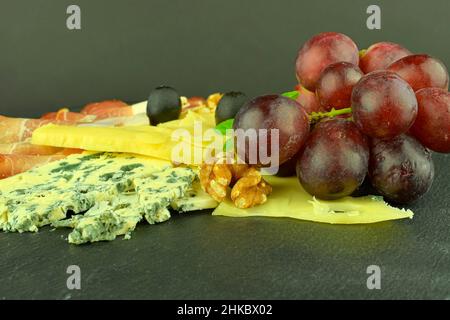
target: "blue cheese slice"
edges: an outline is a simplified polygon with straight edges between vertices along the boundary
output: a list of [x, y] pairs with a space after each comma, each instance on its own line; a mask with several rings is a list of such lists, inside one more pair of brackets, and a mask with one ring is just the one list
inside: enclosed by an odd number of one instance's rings
[[[192, 184], [197, 177], [197, 172], [190, 168], [181, 167], [173, 168], [169, 162], [136, 155], [107, 153], [87, 153], [80, 155], [75, 155], [0, 181], [0, 229], [12, 232], [37, 232], [39, 227], [50, 224], [56, 227], [69, 227], [73, 229], [68, 238], [70, 243], [78, 244], [97, 241], [112, 240], [121, 235], [129, 236], [139, 222], [145, 217], [146, 221], [151, 224], [165, 221], [170, 218], [169, 206], [185, 211], [212, 206], [210, 198], [201, 200]], [[73, 214], [69, 219], [65, 219], [70, 210]], [[185, 193], [191, 189], [188, 201]], [[175, 204], [181, 197], [186, 199]], [[197, 202], [191, 202], [195, 197]]]
[[174, 200], [184, 196], [186, 192], [190, 187], [197, 176], [193, 169], [181, 167], [176, 168], [168, 168], [159, 172], [154, 173], [145, 178], [138, 178], [134, 180], [135, 188], [139, 198], [139, 202], [143, 209], [145, 216], [145, 218], [149, 224], [159, 223], [168, 220], [170, 217], [170, 211], [167, 209]]
[[7, 231], [15, 231], [19, 232], [36, 231], [40, 227], [65, 218], [66, 214], [69, 210], [79, 213], [87, 210], [100, 201], [107, 201], [121, 193], [134, 189], [134, 179], [138, 177], [144, 177], [161, 170], [170, 167], [170, 163], [146, 157], [122, 154], [104, 153], [88, 153], [80, 155], [75, 155], [0, 181], [0, 229]]
[[146, 220], [151, 224], [165, 221], [170, 218], [170, 213], [167, 208], [171, 201], [183, 196], [187, 190], [191, 187], [192, 182], [196, 177], [195, 172], [188, 168], [166, 168], [164, 170], [152, 173], [149, 177], [137, 178], [134, 181], [136, 192], [126, 193], [122, 193], [108, 201], [99, 201], [88, 211], [83, 215], [76, 215], [66, 220], [53, 222], [52, 225], [56, 227], [69, 227], [74, 229], [68, 236], [69, 243], [80, 244], [88, 242], [105, 241], [112, 240], [121, 235], [125, 235], [128, 239], [131, 233], [135, 228], [138, 222], [145, 216]]
[[182, 212], [196, 211], [197, 210], [212, 209], [217, 207], [219, 203], [215, 200], [201, 188], [200, 182], [198, 180], [193, 183], [191, 188], [189, 188], [184, 196], [180, 198], [176, 199], [171, 203], [171, 207], [175, 210]]
[[135, 193], [124, 193], [108, 201], [101, 201], [97, 203], [83, 215], [79, 214], [68, 219], [51, 223], [55, 227], [66, 227], [73, 228], [73, 231], [69, 234], [68, 239], [69, 243], [76, 244], [80, 244], [89, 242], [106, 241], [114, 240], [118, 235], [125, 235], [128, 237], [142, 219], [143, 213], [140, 209], [138, 198]]

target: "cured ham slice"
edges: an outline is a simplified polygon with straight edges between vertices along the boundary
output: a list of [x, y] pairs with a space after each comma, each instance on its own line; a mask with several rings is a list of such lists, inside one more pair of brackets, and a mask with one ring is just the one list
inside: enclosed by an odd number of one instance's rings
[[134, 115], [133, 108], [122, 101], [118, 100], [109, 100], [105, 101], [87, 104], [81, 111], [82, 114], [89, 115], [95, 115], [97, 120], [105, 119], [106, 118], [121, 117], [132, 116]]
[[19, 143], [4, 144], [0, 144], [0, 154], [4, 154], [27, 155], [51, 155], [59, 153], [60, 154], [66, 154], [77, 153], [82, 152], [78, 149], [63, 148], [48, 146], [34, 145], [28, 142], [17, 142]]
[[[53, 148], [58, 150], [58, 153], [44, 155], [44, 154], [35, 155], [27, 154], [0, 154], [0, 180], [34, 168], [48, 163], [54, 161], [62, 159], [72, 154], [78, 153], [82, 153], [84, 151], [80, 149], [64, 148]], [[44, 148], [43, 146], [33, 146], [38, 147]]]
[[16, 143], [4, 144], [0, 144], [0, 154], [5, 154], [28, 155], [51, 155], [59, 152], [63, 149], [57, 147], [33, 145], [33, 144], [26, 142], [18, 142]]
[[70, 111], [66, 107], [55, 112], [46, 113], [39, 119], [13, 118], [0, 116], [0, 179], [2, 179], [50, 162], [61, 159], [71, 154], [83, 152], [79, 149], [65, 148], [35, 145], [29, 143], [29, 139], [32, 135], [33, 131], [40, 127], [49, 124], [53, 124], [74, 126], [91, 124], [101, 126], [114, 126], [129, 125], [148, 124], [148, 119], [143, 113], [142, 117], [134, 117], [133, 108], [122, 101], [116, 100], [110, 100], [87, 104], [80, 113]]
[[33, 155], [0, 155], [0, 179], [3, 179], [42, 165], [49, 163], [49, 162], [59, 160], [68, 156], [64, 154], [46, 155], [33, 156]]
[[7, 144], [25, 141], [26, 139], [30, 138], [34, 130], [40, 127], [50, 123], [65, 125], [74, 125], [75, 123], [68, 121], [51, 120], [43, 119], [36, 119], [14, 118], [6, 117], [0, 115], [0, 144]]
[[51, 112], [44, 114], [41, 118], [41, 119], [52, 120], [56, 120], [74, 122], [81, 123], [94, 121], [97, 117], [94, 115], [88, 115], [76, 112], [72, 112], [67, 109], [68, 108], [64, 108], [62, 109], [61, 109], [56, 112]]

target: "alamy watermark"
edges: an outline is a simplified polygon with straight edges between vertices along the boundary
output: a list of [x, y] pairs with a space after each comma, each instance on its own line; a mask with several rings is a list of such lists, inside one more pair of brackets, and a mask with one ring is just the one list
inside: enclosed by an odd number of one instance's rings
[[367, 267], [366, 272], [369, 276], [366, 281], [366, 285], [369, 290], [373, 290], [375, 289], [380, 290], [381, 288], [381, 268], [377, 265], [371, 265]]
[[81, 10], [79, 6], [77, 5], [69, 5], [66, 10], [66, 13], [69, 15], [66, 20], [66, 25], [67, 29], [72, 30], [80, 30], [81, 28]]
[[380, 30], [381, 28], [381, 8], [377, 5], [369, 5], [367, 8], [366, 13], [370, 15], [369, 16], [366, 21], [366, 25], [369, 30], [376, 30], [374, 29]]
[[67, 279], [66, 281], [66, 285], [69, 290], [80, 290], [81, 288], [81, 270], [79, 266], [77, 265], [71, 265], [67, 267], [66, 272], [66, 273], [70, 275]]

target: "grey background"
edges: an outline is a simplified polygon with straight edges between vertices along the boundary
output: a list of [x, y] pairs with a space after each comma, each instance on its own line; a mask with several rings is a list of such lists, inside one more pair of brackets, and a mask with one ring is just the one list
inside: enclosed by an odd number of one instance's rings
[[[437, 56], [447, 63], [450, 56], [450, 29], [448, 25], [450, 2], [446, 0], [375, 1], [371, 0], [336, 1], [326, 0], [311, 1], [291, 0], [276, 1], [236, 0], [225, 1], [211, 0], [134, 0], [122, 1], [100, 0], [13, 0], [0, 0], [0, 80], [1, 114], [35, 116], [62, 106], [78, 107], [88, 102], [115, 97], [129, 102], [146, 100], [149, 90], [162, 83], [173, 85], [184, 95], [206, 95], [215, 91], [240, 90], [252, 95], [290, 90], [295, 84], [294, 62], [297, 50], [303, 42], [316, 33], [324, 31], [338, 31], [349, 35], [363, 49], [372, 43], [383, 40], [398, 42], [415, 52], [425, 52]], [[66, 28], [66, 7], [74, 2], [82, 9], [82, 31], [71, 31]], [[366, 28], [366, 7], [377, 2], [382, 8], [382, 29], [371, 31]]]
[[[194, 0], [146, 1], [66, 0], [0, 1], [0, 113], [4, 115], [31, 117], [65, 106], [77, 108], [90, 101], [115, 98], [130, 102], [145, 100], [150, 89], [162, 83], [174, 86], [184, 95], [206, 95], [215, 91], [241, 90], [251, 95], [290, 90], [295, 84], [294, 61], [298, 47], [311, 36], [322, 31], [338, 31], [348, 34], [362, 48], [381, 40], [397, 41], [415, 52], [427, 52], [450, 64], [449, 1], [355, 1], [238, 1]], [[116, 241], [76, 247], [66, 244], [67, 231], [44, 228], [37, 234], [0, 234], [0, 298], [57, 298], [286, 298], [429, 298], [450, 299], [450, 261], [449, 156], [435, 155], [437, 177], [431, 191], [411, 208], [417, 213], [413, 221], [388, 222], [365, 226], [336, 226], [284, 219], [251, 218], [243, 219], [212, 217], [207, 212], [176, 216], [172, 220], [157, 226], [140, 225], [130, 241]], [[82, 11], [82, 31], [68, 31], [65, 26], [67, 5], [79, 4]], [[382, 30], [370, 31], [365, 27], [368, 4], [380, 4], [382, 11]], [[69, 292], [66, 287], [66, 268], [73, 264], [80, 265], [82, 273], [82, 290]], [[382, 268], [382, 290], [366, 289], [366, 267], [374, 263]]]

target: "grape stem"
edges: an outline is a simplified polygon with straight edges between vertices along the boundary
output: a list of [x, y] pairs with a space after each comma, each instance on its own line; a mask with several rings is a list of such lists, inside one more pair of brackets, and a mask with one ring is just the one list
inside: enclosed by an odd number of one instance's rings
[[351, 113], [352, 112], [352, 108], [350, 107], [346, 108], [340, 109], [337, 110], [333, 108], [331, 111], [327, 112], [313, 112], [309, 114], [309, 119], [311, 123], [314, 123], [324, 118], [329, 117], [331, 118], [339, 115]]

